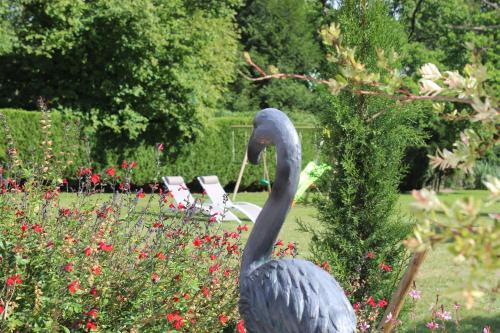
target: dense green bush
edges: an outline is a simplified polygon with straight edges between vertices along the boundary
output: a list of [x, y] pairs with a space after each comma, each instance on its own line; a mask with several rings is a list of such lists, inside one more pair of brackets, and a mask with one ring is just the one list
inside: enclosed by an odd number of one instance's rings
[[84, 152], [85, 145], [81, 137], [80, 127], [77, 121], [73, 121], [66, 119], [58, 112], [53, 112], [49, 113], [44, 116], [41, 112], [29, 111], [17, 109], [0, 109], [0, 126], [0, 165], [5, 164], [8, 159], [8, 145], [13, 144], [21, 160], [33, 165], [36, 164], [41, 164], [48, 147], [51, 148], [51, 160], [56, 160], [65, 164], [63, 177], [76, 177], [76, 165], [83, 165], [86, 160]]
[[40, 0], [3, 0], [0, 9], [0, 107], [13, 107], [33, 109], [39, 96], [44, 97], [52, 107], [67, 108], [79, 113], [94, 130], [94, 135], [102, 144], [122, 146], [143, 141], [151, 143], [159, 141], [180, 146], [191, 139], [205, 117], [209, 117], [219, 104], [235, 74], [234, 66], [237, 58], [238, 37], [234, 19], [240, 0], [210, 1], [188, 0], [103, 0], [92, 1]]
[[[254, 113], [240, 113], [236, 116], [228, 114], [210, 119], [207, 123], [204, 131], [199, 134], [192, 143], [186, 144], [181, 151], [173, 150], [166, 144], [164, 152], [159, 169], [156, 164], [155, 146], [144, 143], [134, 148], [114, 149], [109, 146], [104, 147], [93, 145], [92, 152], [93, 160], [101, 161], [92, 165], [95, 170], [102, 172], [110, 165], [119, 165], [123, 160], [136, 161], [143, 167], [135, 172], [134, 181], [140, 186], [158, 180], [158, 176], [169, 175], [182, 175], [188, 183], [198, 176], [213, 174], [218, 176], [224, 185], [236, 181], [244, 155], [251, 128], [232, 128], [233, 125], [250, 125]], [[0, 110], [6, 117], [19, 153], [22, 160], [29, 160], [33, 157], [39, 161], [43, 158], [43, 152], [39, 143], [43, 141], [43, 135], [40, 123], [42, 116], [41, 112], [31, 112], [20, 110]], [[65, 130], [65, 123], [70, 124], [59, 112], [53, 112], [52, 138], [56, 155], [60, 152], [70, 150], [75, 155], [73, 159], [77, 165], [85, 165], [89, 159], [87, 155], [84, 141], [80, 139], [80, 132], [71, 124], [71, 131]], [[304, 165], [317, 156], [317, 140], [319, 136], [316, 130], [310, 129], [298, 130], [302, 139]], [[248, 164], [242, 182], [242, 188], [259, 182], [263, 175], [263, 165], [255, 166]], [[297, 125], [314, 126], [314, 118], [310, 116], [296, 115], [290, 115]], [[275, 164], [274, 153], [271, 149], [267, 156], [271, 180], [274, 176]], [[0, 163], [5, 162], [6, 140], [0, 140]], [[76, 170], [72, 169], [66, 173], [65, 177], [72, 179], [76, 177]]]

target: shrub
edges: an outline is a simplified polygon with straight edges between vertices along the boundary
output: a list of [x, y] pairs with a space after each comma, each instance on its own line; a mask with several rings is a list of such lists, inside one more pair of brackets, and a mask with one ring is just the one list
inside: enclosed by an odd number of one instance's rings
[[[217, 175], [223, 184], [235, 182], [242, 162], [251, 128], [232, 129], [232, 125], [250, 125], [254, 113], [240, 113], [236, 116], [229, 114], [211, 119], [206, 125], [206, 129], [196, 137], [192, 143], [187, 144], [181, 148], [165, 145], [165, 152], [161, 158], [162, 164], [158, 170], [155, 157], [156, 153], [155, 147], [144, 143], [133, 148], [117, 146], [95, 144], [88, 148], [82, 139], [81, 129], [58, 112], [51, 112], [52, 130], [50, 134], [54, 153], [58, 158], [65, 154], [72, 154], [71, 159], [65, 155], [64, 161], [73, 160], [73, 166], [88, 164], [89, 153], [92, 157], [96, 171], [102, 173], [108, 165], [118, 165], [124, 160], [135, 161], [142, 166], [140, 170], [135, 170], [134, 183], [141, 185], [156, 181], [158, 175], [182, 175], [188, 183], [198, 176], [212, 174]], [[5, 116], [21, 159], [39, 161], [43, 158], [42, 147], [37, 143], [42, 141], [43, 134], [40, 125], [43, 113], [23, 110], [0, 109]], [[311, 160], [315, 159], [318, 153], [316, 143], [320, 136], [313, 129], [298, 130], [302, 140], [304, 166]], [[256, 183], [263, 177], [263, 166], [247, 165], [242, 182], [241, 189]], [[315, 118], [301, 115], [291, 115], [297, 125], [314, 126]], [[273, 179], [275, 168], [275, 157], [271, 148], [267, 158], [271, 177]], [[0, 140], [0, 164], [5, 162], [7, 157], [5, 153], [7, 141]], [[74, 167], [65, 171], [64, 178], [75, 179], [77, 169]], [[0, 127], [0, 133], [4, 133]]]
[[[346, 91], [331, 97], [331, 108], [321, 114], [321, 122], [327, 131], [324, 150], [326, 160], [332, 167], [330, 177], [325, 177], [326, 195], [318, 203], [321, 228], [312, 229], [304, 226], [306, 230], [312, 233], [312, 254], [317, 261], [330, 261], [332, 273], [348, 292], [353, 303], [366, 304], [371, 301], [391, 297], [408, 256], [401, 243], [412, 229], [406, 218], [397, 214], [398, 187], [404, 170], [402, 160], [406, 147], [419, 141], [419, 134], [414, 128], [419, 109], [400, 105], [386, 98], [362, 96]], [[333, 20], [342, 27], [342, 43], [351, 47], [356, 47], [356, 59], [375, 71], [383, 71], [377, 64], [377, 53], [382, 49], [386, 52], [396, 49], [400, 50], [404, 42], [404, 35], [398, 23], [388, 15], [388, 11], [383, 1], [374, 1], [363, 4], [353, 1], [343, 1], [338, 9], [333, 12]], [[339, 66], [330, 77], [349, 75]]]
[[[124, 170], [108, 169], [107, 175], [99, 175], [86, 168], [80, 169], [79, 187], [77, 194], [66, 194], [57, 186], [43, 186], [35, 175], [25, 175], [26, 181], [22, 186], [14, 179], [4, 176], [0, 198], [0, 232], [2, 236], [0, 251], [0, 307], [1, 311], [0, 330], [5, 331], [73, 331], [110, 330], [152, 332], [176, 331], [219, 332], [230, 322], [238, 319], [236, 307], [240, 249], [240, 236], [246, 227], [225, 231], [212, 217], [192, 218], [192, 210], [188, 207], [184, 214], [172, 214], [169, 194], [152, 185], [153, 194], [146, 197], [142, 191], [131, 191], [129, 180], [135, 166], [129, 163]], [[113, 195], [98, 195], [105, 182], [109, 182], [116, 190]]]

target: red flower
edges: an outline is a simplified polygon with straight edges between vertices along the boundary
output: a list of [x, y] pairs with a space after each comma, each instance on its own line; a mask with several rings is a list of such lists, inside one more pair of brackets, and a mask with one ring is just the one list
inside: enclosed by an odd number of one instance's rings
[[70, 262], [72, 263], [69, 263], [64, 266], [64, 270], [67, 272], [72, 272], [74, 270], [73, 267], [74, 263]]
[[240, 320], [237, 324], [236, 328], [237, 328], [238, 333], [246, 333], [244, 325], [244, 320]]
[[89, 321], [87, 321], [86, 326], [87, 329], [92, 330], [96, 330], [97, 328], [97, 327], [96, 323]]
[[145, 251], [141, 251], [139, 254], [138, 259], [141, 259], [139, 260], [146, 258], [148, 256], [146, 252]]
[[371, 259], [374, 259], [375, 258], [375, 254], [373, 252], [369, 251], [367, 254], [367, 257]]
[[328, 271], [330, 270], [330, 266], [328, 262], [326, 261], [324, 261], [321, 266], [324, 270]]
[[36, 233], [41, 233], [43, 232], [43, 228], [38, 224], [36, 224], [32, 226], [32, 228], [35, 232]]
[[218, 270], [220, 269], [220, 263], [219, 265], [218, 263], [214, 265], [209, 267], [209, 272], [212, 274]]
[[106, 169], [106, 174], [111, 177], [114, 177], [116, 173], [115, 172], [114, 166], [111, 166]]
[[153, 227], [155, 228], [159, 228], [163, 227], [163, 224], [160, 222], [157, 221], [153, 223]]
[[381, 308], [385, 307], [388, 303], [385, 299], [381, 299], [380, 301], [379, 299], [378, 306]]
[[388, 272], [389, 272], [393, 269], [392, 268], [391, 266], [386, 264], [382, 262], [380, 265], [380, 267], [383, 271]]
[[77, 280], [73, 280], [67, 287], [69, 292], [72, 294], [76, 293], [77, 289], [80, 289], [79, 281]]
[[100, 275], [102, 272], [102, 270], [100, 266], [96, 264], [91, 267], [92, 274], [93, 272], [96, 275]]
[[101, 250], [107, 252], [111, 252], [113, 249], [113, 245], [104, 243], [105, 242], [100, 242], [98, 245]]
[[82, 177], [83, 176], [92, 174], [92, 172], [90, 168], [80, 168], [78, 173], [79, 177]]
[[12, 286], [18, 284], [18, 285], [22, 284], [21, 276], [20, 274], [16, 274], [9, 277], [6, 282], [8, 286]]
[[167, 258], [166, 257], [163, 253], [164, 252], [159, 252], [156, 254], [156, 258], [157, 258], [162, 261], [163, 261]]
[[228, 317], [223, 314], [222, 314], [220, 315], [219, 316], [219, 320], [222, 325], [226, 325], [227, 321], [228, 321]]
[[26, 223], [23, 223], [21, 226], [21, 230], [23, 233], [27, 230], [28, 226]]
[[278, 239], [275, 245], [276, 246], [283, 246], [284, 244], [283, 240]]
[[176, 329], [176, 330], [180, 330], [184, 324], [184, 319], [178, 314], [180, 313], [171, 313], [167, 314], [167, 320], [171, 323], [173, 323]]
[[164, 149], [164, 145], [165, 144], [161, 143], [159, 144], [158, 145], [158, 149], [161, 153]]
[[354, 304], [353, 307], [355, 311], [358, 311], [360, 307], [360, 303], [358, 302]]
[[145, 197], [144, 191], [142, 189], [137, 193], [137, 197], [141, 199]]
[[94, 184], [96, 184], [100, 182], [100, 174], [92, 174], [91, 178], [91, 182]]
[[158, 283], [160, 281], [160, 277], [157, 273], [153, 272], [151, 275], [151, 281], [154, 283]]
[[128, 164], [126, 160], [123, 160], [121, 166], [122, 169], [126, 169], [128, 168]]
[[289, 250], [292, 251], [294, 251], [292, 250], [296, 247], [295, 246], [293, 242], [289, 242], [288, 247]]
[[211, 253], [210, 258], [212, 261], [216, 259], [216, 257], [213, 253], [212, 255]]
[[196, 247], [198, 247], [202, 245], [203, 244], [203, 240], [198, 237], [197, 236], [193, 242], [193, 245]]
[[134, 161], [133, 160], [130, 164], [130, 168], [133, 169], [137, 167], [137, 163]]
[[0, 306], [0, 313], [1, 315], [4, 311], [4, 308], [1, 304]]
[[185, 209], [186, 207], [184, 204], [180, 203], [178, 205], [178, 209]]
[[204, 295], [207, 299], [209, 296], [209, 290], [205, 285], [202, 289], [203, 296]]
[[376, 308], [377, 307], [377, 303], [375, 301], [372, 296], [370, 296], [366, 303], [372, 306], [372, 308]]
[[85, 256], [89, 257], [91, 255], [92, 251], [93, 250], [89, 247], [86, 247], [84, 251], [85, 255]]
[[96, 296], [97, 294], [97, 289], [94, 287], [93, 287], [90, 292], [91, 295]]
[[239, 231], [248, 231], [248, 225], [244, 224], [246, 225], [240, 226], [238, 226], [237, 229]]
[[98, 313], [97, 309], [93, 308], [87, 312], [86, 315], [87, 315], [95, 319], [97, 318]]

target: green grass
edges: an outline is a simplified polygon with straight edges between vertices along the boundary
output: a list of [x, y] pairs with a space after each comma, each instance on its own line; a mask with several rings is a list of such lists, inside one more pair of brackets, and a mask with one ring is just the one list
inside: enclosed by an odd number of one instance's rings
[[[408, 332], [414, 332], [413, 324], [417, 324], [416, 332], [430, 332], [425, 326], [431, 315], [429, 309], [431, 304], [435, 303], [436, 295], [440, 295], [440, 303], [445, 304], [447, 310], [453, 310], [453, 299], [448, 296], [450, 290], [459, 285], [464, 277], [467, 268], [454, 262], [452, 255], [447, 252], [445, 246], [440, 246], [430, 251], [416, 279], [417, 287], [422, 293], [422, 298], [416, 304], [414, 320], [409, 320], [411, 311], [407, 311], [402, 317], [404, 324], [401, 331]], [[482, 328], [486, 325], [490, 325], [494, 333], [500, 329], [500, 302], [494, 294], [483, 297], [473, 309], [467, 309], [463, 306], [460, 311], [461, 319], [461, 327], [460, 332], [482, 332]], [[312, 205], [299, 204], [291, 209], [279, 236], [284, 241], [294, 241], [298, 245], [300, 256], [306, 258], [310, 256], [309, 248], [310, 234], [298, 231], [297, 219], [314, 226], [320, 227], [317, 217], [317, 209]], [[477, 200], [488, 195], [488, 191], [456, 191], [456, 192], [440, 194], [440, 199], [448, 203], [460, 198], [470, 196]], [[239, 193], [236, 201], [247, 201], [262, 206], [267, 198], [267, 192], [259, 193]], [[411, 215], [410, 204], [413, 200], [410, 194], [401, 194], [398, 205], [401, 212]], [[237, 222], [224, 222], [223, 229], [233, 229], [237, 226]], [[500, 206], [483, 208], [482, 212], [499, 212]], [[73, 201], [74, 195], [62, 195], [62, 199], [69, 204]], [[243, 216], [238, 214], [240, 218], [252, 228], [253, 224]], [[448, 332], [455, 332], [454, 328], [448, 328]], [[108, 195], [101, 195], [101, 200]], [[143, 199], [142, 204], [147, 200]], [[498, 276], [491, 279], [498, 279]]]
[[[452, 310], [454, 301], [447, 294], [462, 281], [467, 268], [454, 262], [452, 255], [448, 253], [445, 246], [440, 246], [430, 251], [416, 279], [417, 288], [422, 292], [422, 298], [416, 303], [415, 314], [415, 320], [410, 320], [410, 310], [401, 317], [404, 323], [402, 331], [414, 332], [414, 323], [418, 324], [416, 332], [430, 332], [425, 326], [431, 315], [429, 308], [436, 301], [436, 295], [440, 295], [440, 303], [444, 304], [447, 310]], [[490, 325], [494, 333], [500, 329], [500, 301], [496, 295], [486, 295], [471, 309], [461, 308], [460, 332], [482, 332], [482, 328], [486, 325]], [[310, 253], [308, 247], [310, 240], [309, 234], [298, 231], [297, 219], [319, 227], [319, 223], [316, 218], [318, 210], [312, 205], [305, 205], [300, 204], [292, 208], [280, 233], [280, 238], [286, 241], [294, 240], [298, 243], [301, 256], [308, 257]], [[488, 191], [458, 191], [449, 193], [441, 193], [438, 197], [446, 203], [450, 203], [460, 198], [471, 197], [477, 200], [488, 196]], [[239, 193], [236, 201], [248, 201], [260, 205], [264, 203], [267, 197], [267, 193]], [[398, 204], [400, 210], [406, 214], [411, 215], [410, 203], [414, 200], [410, 194], [401, 194]], [[499, 212], [500, 208], [498, 204], [497, 206], [484, 208], [483, 212]], [[453, 324], [448, 324], [448, 332], [454, 332]]]

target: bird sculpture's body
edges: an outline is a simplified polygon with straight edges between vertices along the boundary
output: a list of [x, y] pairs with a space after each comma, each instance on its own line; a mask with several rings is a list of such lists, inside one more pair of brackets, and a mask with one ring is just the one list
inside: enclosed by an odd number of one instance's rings
[[240, 275], [240, 295], [239, 308], [248, 333], [350, 333], [356, 331], [356, 318], [354, 312], [341, 287], [326, 271], [307, 261], [295, 259], [287, 260], [271, 260], [271, 253], [279, 232], [291, 205], [298, 184], [301, 160], [301, 150], [299, 138], [293, 125], [285, 114], [275, 109], [264, 109], [257, 114], [254, 120], [254, 129], [248, 145], [248, 157], [250, 162], [254, 164], [258, 163], [260, 152], [268, 145], [275, 144], [277, 153], [277, 162], [276, 177], [272, 191], [257, 219], [244, 251]]

